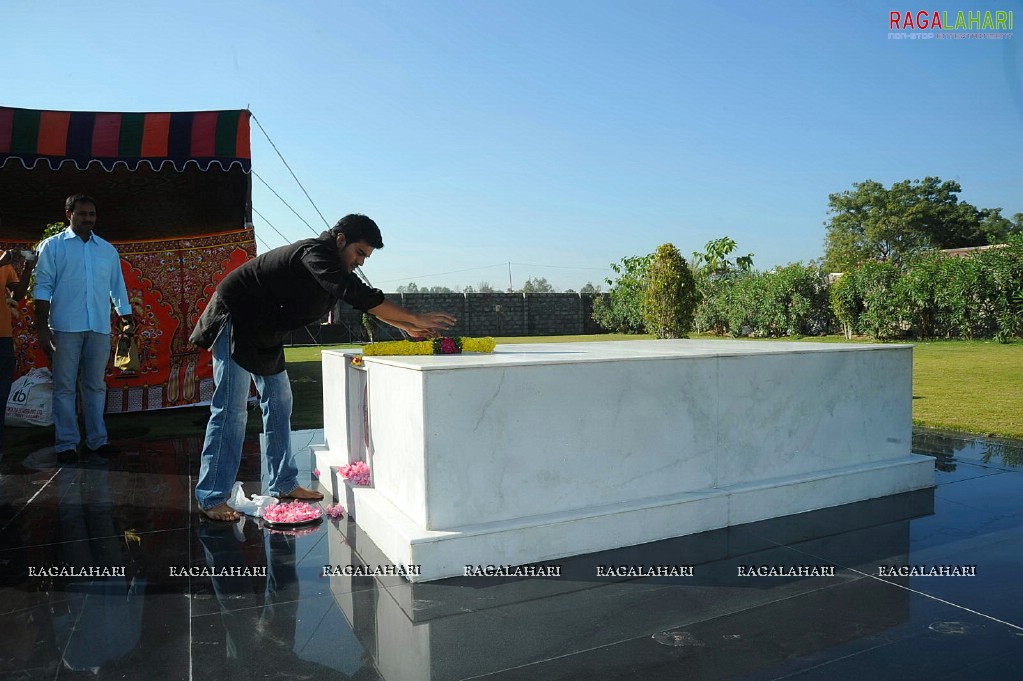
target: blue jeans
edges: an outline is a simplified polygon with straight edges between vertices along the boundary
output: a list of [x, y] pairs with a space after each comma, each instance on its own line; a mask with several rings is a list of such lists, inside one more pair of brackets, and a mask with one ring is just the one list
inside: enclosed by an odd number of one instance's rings
[[231, 357], [232, 324], [228, 320], [212, 347], [214, 379], [214, 390], [211, 402], [211, 414], [202, 451], [199, 477], [195, 492], [200, 509], [208, 510], [227, 500], [239, 469], [247, 419], [246, 405], [251, 381], [255, 383], [259, 395], [266, 441], [265, 456], [269, 471], [269, 494], [280, 497], [298, 487], [297, 477], [298, 473], [291, 447], [290, 419], [294, 402], [287, 371], [267, 376], [252, 374], [236, 363]]
[[55, 445], [58, 452], [75, 449], [81, 440], [76, 409], [77, 385], [80, 374], [86, 434], [86, 447], [96, 449], [109, 442], [103, 416], [105, 411], [106, 395], [105, 373], [111, 354], [110, 334], [90, 332], [68, 332], [52, 331], [56, 349], [52, 361], [53, 387], [53, 414], [55, 426]]
[[0, 337], [0, 401], [0, 410], [4, 410], [0, 414], [0, 454], [3, 450], [3, 433], [6, 407], [12, 384], [16, 361], [14, 350], [13, 337]]

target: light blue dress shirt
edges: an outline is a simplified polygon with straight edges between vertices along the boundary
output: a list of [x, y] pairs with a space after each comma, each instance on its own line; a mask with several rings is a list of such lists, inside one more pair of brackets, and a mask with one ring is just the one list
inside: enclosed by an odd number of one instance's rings
[[40, 247], [33, 291], [33, 298], [50, 302], [49, 325], [52, 330], [63, 332], [93, 332], [107, 334], [111, 333], [110, 316], [111, 301], [120, 316], [131, 314], [131, 307], [121, 269], [119, 255], [112, 245], [93, 233], [88, 242], [83, 242], [69, 226], [65, 231], [46, 239]]

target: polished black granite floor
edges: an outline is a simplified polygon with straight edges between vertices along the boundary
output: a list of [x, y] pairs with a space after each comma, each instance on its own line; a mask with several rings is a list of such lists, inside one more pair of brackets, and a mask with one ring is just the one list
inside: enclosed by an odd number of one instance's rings
[[[192, 498], [199, 439], [194, 437], [168, 442], [120, 442], [127, 452], [118, 458], [58, 467], [51, 447], [0, 462], [0, 612], [6, 625], [0, 635], [0, 679], [384, 679], [388, 681], [554, 679], [776, 679], [1023, 680], [1023, 442], [975, 441], [934, 432], [917, 432], [913, 449], [936, 457], [936, 488], [632, 548], [557, 561], [562, 576], [546, 578], [467, 577], [412, 585], [397, 577], [323, 576], [323, 566], [386, 565], [386, 561], [352, 522], [330, 520], [296, 534], [271, 531], [252, 519], [236, 525], [200, 522]], [[597, 576], [609, 566], [691, 566], [692, 576]], [[309, 430], [294, 435], [304, 480], [314, 481], [306, 449], [322, 440], [321, 433]], [[259, 491], [258, 439], [249, 443], [241, 477]], [[789, 576], [789, 571], [826, 573], [833, 567], [835, 576]]]

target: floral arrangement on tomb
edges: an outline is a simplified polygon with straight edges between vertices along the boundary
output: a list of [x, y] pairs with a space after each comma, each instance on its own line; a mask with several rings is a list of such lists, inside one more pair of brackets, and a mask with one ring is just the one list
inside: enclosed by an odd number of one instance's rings
[[370, 470], [367, 464], [363, 461], [357, 461], [347, 465], [338, 467], [338, 474], [343, 478], [349, 480], [353, 485], [366, 486], [370, 484]]
[[262, 517], [269, 522], [283, 524], [293, 524], [309, 522], [322, 516], [322, 509], [318, 506], [297, 501], [287, 503], [279, 503], [268, 506], [263, 511]]
[[397, 355], [414, 355], [459, 354], [464, 352], [491, 353], [497, 344], [492, 337], [475, 338], [471, 337], [442, 337], [426, 340], [408, 340], [375, 342], [364, 345], [362, 349], [364, 356]]

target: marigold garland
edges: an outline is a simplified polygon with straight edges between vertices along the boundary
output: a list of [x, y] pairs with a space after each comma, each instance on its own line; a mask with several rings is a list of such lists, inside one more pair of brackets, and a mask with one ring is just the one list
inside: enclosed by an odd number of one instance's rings
[[421, 341], [411, 341], [407, 340], [376, 342], [364, 345], [362, 351], [364, 356], [397, 355], [409, 356], [413, 355], [458, 354], [464, 352], [491, 353], [497, 344], [492, 337], [473, 338], [469, 337], [442, 337], [434, 339]]

